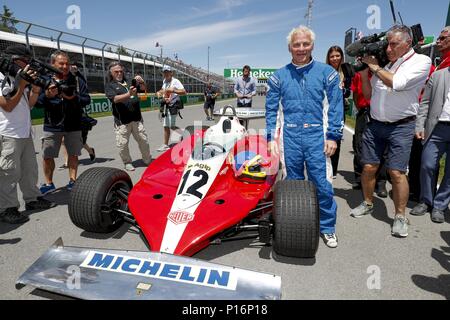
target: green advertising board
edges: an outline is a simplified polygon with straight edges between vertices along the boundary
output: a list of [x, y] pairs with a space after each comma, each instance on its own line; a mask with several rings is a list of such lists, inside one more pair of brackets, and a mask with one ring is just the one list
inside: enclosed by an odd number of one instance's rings
[[[86, 112], [91, 115], [95, 116], [95, 114], [112, 113], [112, 107], [111, 102], [107, 99], [105, 95], [100, 94], [96, 94], [91, 96], [91, 103], [85, 107]], [[146, 94], [148, 95], [140, 95], [140, 104], [141, 108], [146, 108], [159, 107], [160, 103], [160, 99], [157, 98], [153, 95]], [[204, 95], [200, 94], [190, 94], [180, 97], [185, 105], [191, 105], [201, 103], [204, 101]], [[40, 108], [33, 108], [31, 114], [33, 119], [42, 119], [44, 116], [44, 109]], [[228, 99], [234, 97], [234, 95], [227, 94], [229, 95], [222, 94], [219, 99]]]
[[[278, 69], [262, 69], [255, 68], [251, 70], [251, 76], [258, 79], [263, 80], [267, 79]], [[242, 69], [238, 69], [236, 68], [234, 69], [224, 69], [224, 77], [227, 78], [235, 78], [242, 77], [243, 75]]]
[[425, 36], [424, 39], [424, 43], [423, 43], [424, 45], [433, 43], [434, 41], [434, 36]]

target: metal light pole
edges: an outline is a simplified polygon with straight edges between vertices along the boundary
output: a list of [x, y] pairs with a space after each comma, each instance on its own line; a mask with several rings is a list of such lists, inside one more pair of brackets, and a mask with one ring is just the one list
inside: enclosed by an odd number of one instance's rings
[[163, 62], [163, 45], [161, 45], [158, 41], [155, 46], [156, 47], [158, 48], [159, 46], [160, 50], [160, 58], [162, 64]]
[[207, 80], [209, 83], [210, 71], [210, 46], [208, 46], [208, 56], [207, 71], [208, 71]]

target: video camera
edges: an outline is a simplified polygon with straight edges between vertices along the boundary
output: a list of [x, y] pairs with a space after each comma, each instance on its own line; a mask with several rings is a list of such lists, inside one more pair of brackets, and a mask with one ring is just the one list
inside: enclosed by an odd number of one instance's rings
[[[386, 36], [388, 31], [364, 37], [347, 46], [345, 49], [346, 54], [352, 57], [361, 58], [367, 56], [375, 56], [379, 63], [380, 67], [386, 66], [389, 62], [386, 52], [388, 45], [388, 41]], [[347, 63], [341, 64], [345, 78], [353, 78], [357, 71], [358, 72], [364, 70], [368, 67], [366, 63], [358, 63], [354, 65]], [[420, 47], [420, 43], [424, 38], [421, 26], [422, 25], [418, 24], [411, 27], [410, 28], [412, 32], [412, 46], [417, 51]]]
[[14, 56], [10, 55], [0, 55], [0, 72], [5, 75], [5, 80], [7, 76], [15, 77], [19, 76], [26, 81], [32, 84], [40, 87], [44, 89], [48, 86], [48, 78], [52, 78], [53, 76], [57, 74], [61, 75], [61, 71], [57, 69], [52, 66], [33, 58], [26, 63], [30, 66], [29, 69], [37, 73], [37, 78], [35, 79], [31, 78], [27, 73], [22, 71], [20, 67], [14, 62]]

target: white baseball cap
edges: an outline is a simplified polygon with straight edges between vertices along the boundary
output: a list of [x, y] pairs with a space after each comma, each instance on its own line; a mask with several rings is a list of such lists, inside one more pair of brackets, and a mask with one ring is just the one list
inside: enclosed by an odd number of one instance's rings
[[172, 71], [171, 67], [166, 65], [166, 66], [163, 67], [163, 72], [172, 72]]

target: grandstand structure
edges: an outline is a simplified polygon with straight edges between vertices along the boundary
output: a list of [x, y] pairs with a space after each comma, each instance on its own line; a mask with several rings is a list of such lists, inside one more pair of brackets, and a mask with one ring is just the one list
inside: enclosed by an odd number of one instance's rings
[[[193, 66], [181, 61], [155, 55], [124, 47], [118, 44], [114, 44], [73, 34], [24, 21], [14, 19], [14, 27], [10, 32], [0, 31], [0, 52], [10, 45], [15, 44], [24, 44], [31, 48], [34, 58], [49, 63], [51, 53], [56, 50], [62, 50], [68, 53], [72, 63], [76, 64], [87, 80], [91, 93], [104, 93], [104, 89], [108, 80], [107, 65], [113, 61], [120, 61], [125, 67], [125, 74], [128, 79], [137, 74], [142, 76], [146, 83], [148, 93], [154, 93], [161, 88], [163, 79], [162, 69], [164, 65], [170, 65], [174, 70], [175, 76], [182, 82], [188, 93], [203, 93], [205, 84], [209, 81], [223, 93], [229, 93], [230, 84], [228, 79], [221, 76]], [[9, 18], [2, 16], [5, 20]]]

